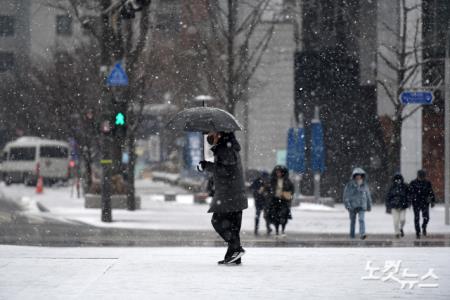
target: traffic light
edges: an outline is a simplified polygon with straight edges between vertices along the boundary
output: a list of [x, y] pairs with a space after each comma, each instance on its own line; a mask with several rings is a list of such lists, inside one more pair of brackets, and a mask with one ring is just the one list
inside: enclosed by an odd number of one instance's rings
[[117, 138], [121, 139], [126, 137], [127, 126], [128, 121], [127, 116], [127, 106], [125, 102], [115, 102], [113, 112], [111, 116], [112, 132], [113, 136], [117, 137]]
[[125, 114], [121, 112], [117, 112], [115, 115], [115, 119], [114, 124], [116, 126], [125, 126], [126, 124]]

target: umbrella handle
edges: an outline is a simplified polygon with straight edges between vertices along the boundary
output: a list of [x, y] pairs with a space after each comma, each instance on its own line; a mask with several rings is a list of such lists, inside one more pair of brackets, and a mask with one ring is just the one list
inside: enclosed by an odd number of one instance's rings
[[205, 171], [201, 169], [200, 169], [198, 165], [197, 164], [197, 168], [198, 172], [202, 172], [201, 173]]

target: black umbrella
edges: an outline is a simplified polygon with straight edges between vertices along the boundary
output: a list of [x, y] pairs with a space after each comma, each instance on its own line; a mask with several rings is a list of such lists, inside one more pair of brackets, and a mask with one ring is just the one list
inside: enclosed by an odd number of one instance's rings
[[198, 132], [230, 132], [242, 130], [242, 127], [234, 116], [228, 112], [219, 108], [209, 107], [196, 107], [194, 108], [186, 109], [178, 113], [171, 119], [167, 125], [167, 128], [174, 130], [180, 130]]

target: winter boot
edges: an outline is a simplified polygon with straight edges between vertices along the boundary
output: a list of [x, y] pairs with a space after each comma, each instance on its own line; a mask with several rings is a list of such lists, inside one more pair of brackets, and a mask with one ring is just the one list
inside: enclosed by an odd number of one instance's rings
[[401, 237], [404, 237], [405, 236], [404, 231], [403, 229], [400, 229], [400, 233]]
[[427, 232], [426, 227], [422, 227], [422, 232], [423, 236], [427, 236]]

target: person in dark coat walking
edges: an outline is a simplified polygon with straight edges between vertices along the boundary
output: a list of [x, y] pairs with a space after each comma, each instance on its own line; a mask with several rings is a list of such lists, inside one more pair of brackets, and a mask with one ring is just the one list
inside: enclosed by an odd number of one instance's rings
[[200, 165], [202, 169], [212, 173], [214, 185], [214, 195], [208, 212], [213, 213], [211, 222], [216, 231], [228, 244], [228, 248], [224, 258], [225, 259], [218, 262], [220, 264], [241, 264], [241, 258], [245, 252], [241, 245], [240, 238], [240, 233], [242, 218], [242, 211], [248, 207], [248, 201], [246, 196], [245, 189], [242, 166], [239, 152], [241, 148], [233, 133], [215, 132], [210, 132], [207, 138], [208, 143], [212, 145], [211, 150], [214, 154], [214, 163], [206, 161], [201, 161]]
[[269, 223], [267, 219], [267, 208], [270, 190], [270, 180], [269, 173], [263, 170], [256, 179], [252, 182], [251, 187], [253, 191], [253, 195], [254, 199], [256, 212], [255, 217], [255, 223], [254, 234], [258, 235], [259, 222], [261, 213], [263, 212], [263, 215], [266, 222], [267, 233], [270, 234], [271, 231]]
[[386, 196], [385, 202], [386, 208], [386, 213], [392, 214], [394, 225], [395, 237], [399, 238], [404, 236], [404, 227], [406, 219], [406, 210], [410, 205], [408, 194], [408, 185], [404, 183], [404, 177], [399, 173], [395, 174], [392, 180], [392, 184]]
[[[425, 236], [427, 235], [427, 225], [430, 219], [429, 212], [429, 206], [434, 207], [435, 203], [435, 196], [432, 187], [431, 182], [426, 179], [426, 172], [423, 170], [419, 170], [417, 173], [417, 178], [410, 183], [410, 195], [414, 213], [414, 219], [416, 234], [417, 239], [420, 239], [421, 233]], [[420, 224], [420, 213], [422, 213], [423, 222], [421, 227]]]
[[291, 212], [290, 208], [293, 197], [294, 190], [294, 186], [292, 182], [289, 178], [289, 172], [285, 167], [278, 165], [274, 169], [271, 175], [270, 203], [268, 210], [268, 218], [269, 222], [275, 226], [276, 234], [277, 236], [279, 233], [279, 227], [281, 224], [282, 234], [285, 237], [285, 228], [289, 219], [291, 219]]

